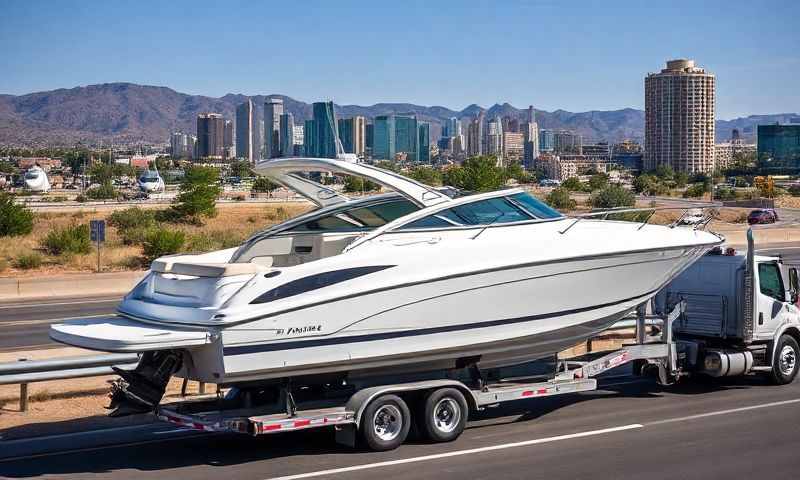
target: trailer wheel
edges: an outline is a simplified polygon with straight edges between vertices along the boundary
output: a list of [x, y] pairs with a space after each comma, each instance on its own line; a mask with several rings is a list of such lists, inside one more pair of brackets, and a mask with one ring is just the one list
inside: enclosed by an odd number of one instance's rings
[[424, 401], [424, 414], [422, 423], [427, 437], [434, 442], [448, 442], [457, 439], [465, 428], [468, 414], [468, 405], [463, 395], [459, 390], [452, 388], [444, 388], [432, 391]]
[[403, 443], [408, 435], [411, 423], [411, 416], [407, 404], [399, 397], [395, 395], [383, 395], [369, 403], [362, 416], [361, 428], [361, 436], [371, 450], [378, 451], [383, 451], [395, 449]]
[[797, 342], [792, 336], [784, 334], [779, 339], [775, 348], [772, 367], [771, 379], [774, 384], [781, 385], [791, 383], [797, 375], [800, 361], [800, 348]]

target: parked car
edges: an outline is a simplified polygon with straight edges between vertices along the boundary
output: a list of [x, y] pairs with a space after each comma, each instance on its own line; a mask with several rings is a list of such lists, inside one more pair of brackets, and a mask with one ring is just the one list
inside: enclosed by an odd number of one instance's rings
[[748, 216], [748, 224], [752, 225], [755, 224], [769, 224], [774, 223], [778, 221], [778, 217], [777, 212], [773, 209], [757, 209], [750, 212]]

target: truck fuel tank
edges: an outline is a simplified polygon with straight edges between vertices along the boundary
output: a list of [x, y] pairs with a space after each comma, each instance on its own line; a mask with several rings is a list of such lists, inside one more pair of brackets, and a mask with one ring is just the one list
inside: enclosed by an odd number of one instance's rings
[[710, 376], [715, 377], [733, 376], [742, 375], [749, 373], [753, 366], [753, 353], [749, 351], [715, 350], [705, 350], [704, 355], [703, 362], [700, 366], [701, 372]]

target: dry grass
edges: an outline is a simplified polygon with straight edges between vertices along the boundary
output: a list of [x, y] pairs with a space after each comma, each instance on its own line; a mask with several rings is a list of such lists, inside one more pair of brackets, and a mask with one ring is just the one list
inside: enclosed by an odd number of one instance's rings
[[[8, 276], [35, 275], [96, 270], [97, 257], [96, 250], [86, 255], [55, 256], [47, 255], [41, 248], [41, 240], [53, 229], [75, 223], [86, 223], [95, 219], [105, 219], [112, 211], [106, 210], [85, 209], [72, 212], [45, 212], [37, 213], [33, 231], [27, 236], [0, 238], [0, 274]], [[185, 231], [189, 239], [203, 237], [193, 245], [237, 244], [256, 231], [297, 215], [311, 208], [309, 204], [299, 203], [279, 204], [219, 204], [217, 217], [207, 220], [203, 226], [177, 225], [173, 227]], [[143, 268], [141, 247], [124, 245], [116, 229], [109, 226], [106, 235], [106, 242], [101, 249], [101, 263], [106, 271], [133, 270]], [[34, 252], [40, 253], [43, 260], [42, 265], [39, 269], [23, 270], [15, 267], [15, 259]]]

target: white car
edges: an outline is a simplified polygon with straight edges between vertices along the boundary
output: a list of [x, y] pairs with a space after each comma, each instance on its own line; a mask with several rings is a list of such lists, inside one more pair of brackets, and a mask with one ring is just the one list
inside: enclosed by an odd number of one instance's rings
[[679, 222], [679, 225], [695, 225], [699, 224], [703, 221], [705, 217], [702, 209], [698, 208], [694, 208], [689, 210], [681, 219]]

